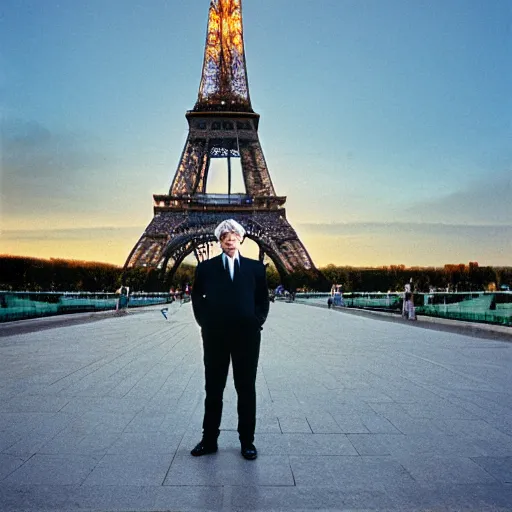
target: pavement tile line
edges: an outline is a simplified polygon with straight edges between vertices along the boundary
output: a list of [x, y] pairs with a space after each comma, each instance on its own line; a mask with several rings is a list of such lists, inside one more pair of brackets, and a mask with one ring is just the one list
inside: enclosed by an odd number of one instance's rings
[[[150, 338], [149, 334], [138, 341], [140, 342], [136, 345], [131, 347], [128, 351], [121, 354], [106, 361], [102, 360], [97, 360], [86, 366], [75, 371], [59, 380], [69, 377], [75, 373], [96, 364], [103, 363], [102, 366], [113, 363], [120, 358], [125, 357], [131, 352], [135, 352], [134, 359], [130, 360], [126, 362], [125, 367], [128, 366], [135, 360], [136, 356], [140, 356], [142, 354], [136, 352], [139, 348], [145, 344], [146, 340]], [[80, 380], [81, 380], [96, 372], [99, 369], [95, 368], [94, 370], [90, 372], [85, 374]], [[163, 345], [166, 343], [165, 339], [159, 344]], [[186, 328], [182, 326], [178, 333]], [[121, 371], [123, 367], [121, 367], [116, 371]], [[157, 344], [156, 342], [155, 345], [149, 348], [154, 348]], [[165, 334], [164, 330], [161, 335]], [[173, 347], [168, 350], [171, 351]], [[73, 385], [73, 383], [69, 385]]]
[[[399, 314], [390, 312], [367, 309], [363, 309], [342, 307], [333, 307], [330, 311], [339, 313], [376, 319], [386, 322], [398, 323], [411, 328], [418, 328], [462, 334], [471, 337], [483, 339], [512, 342], [512, 327], [508, 326], [450, 319], [438, 317], [433, 317], [422, 315], [417, 315], [417, 321], [413, 322], [402, 318]], [[321, 300], [309, 299], [299, 299], [294, 303], [319, 308], [326, 309], [329, 307]]]
[[[158, 365], [160, 363], [156, 363], [153, 367], [149, 368], [146, 374], [142, 375], [140, 379], [139, 378], [139, 382], [145, 378], [147, 374], [149, 374], [154, 368], [154, 367]], [[177, 341], [176, 342], [172, 347], [170, 347], [167, 353], [170, 353], [176, 346], [178, 344], [186, 338], [184, 337]], [[165, 341], [166, 340], [162, 341], [161, 345], [163, 345], [167, 342]], [[127, 367], [129, 365], [133, 362], [131, 361], [126, 364]], [[139, 383], [137, 382], [133, 385], [132, 389]], [[128, 390], [125, 395], [126, 396], [132, 390]], [[162, 388], [165, 384], [165, 381], [161, 386]], [[171, 376], [170, 374], [168, 378], [172, 377]], [[181, 329], [182, 332], [185, 329]], [[158, 390], [155, 392], [158, 393]], [[179, 335], [180, 331], [178, 331]], [[154, 348], [156, 347], [151, 347]]]
[[[135, 350], [139, 347], [144, 344], [145, 340], [139, 340], [139, 344], [132, 347], [129, 351], [117, 356], [110, 359], [105, 362], [103, 358], [93, 361], [90, 363], [59, 379], [52, 383], [52, 385], [84, 369], [97, 364], [103, 362], [103, 367], [105, 364], [109, 364], [120, 358], [125, 356], [131, 351]], [[85, 375], [84, 378], [96, 371], [96, 369], [89, 373]], [[126, 363], [130, 365], [130, 362]]]
[[[438, 331], [379, 321], [367, 316], [344, 315], [299, 304], [274, 303], [264, 330], [257, 383], [258, 411], [256, 442], [260, 455], [254, 463], [241, 459], [236, 428], [236, 395], [231, 381], [226, 387], [223, 422], [217, 455], [195, 459], [188, 452], [200, 437], [204, 391], [200, 335], [189, 305], [183, 305], [165, 322], [158, 308], [83, 324], [4, 336], [0, 341], [0, 511], [66, 511], [251, 510], [266, 511], [333, 510], [472, 511], [512, 510], [512, 345], [498, 340], [491, 342], [459, 333]], [[62, 371], [70, 373], [78, 366], [83, 369], [69, 377], [63, 388]]]

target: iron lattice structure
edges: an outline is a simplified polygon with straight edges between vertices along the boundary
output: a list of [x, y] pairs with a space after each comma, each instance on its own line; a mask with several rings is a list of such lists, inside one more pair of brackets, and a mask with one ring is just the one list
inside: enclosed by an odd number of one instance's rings
[[[259, 115], [253, 111], [249, 94], [244, 47], [241, 0], [211, 0], [203, 67], [197, 102], [192, 110], [186, 113], [189, 129], [188, 137], [168, 195], [154, 195], [154, 217], [131, 252], [125, 264], [125, 269], [143, 266], [170, 270], [172, 276], [187, 255], [194, 253], [198, 261], [209, 258], [211, 245], [215, 240], [213, 233], [216, 226], [227, 218], [233, 218], [243, 225], [249, 238], [258, 243], [261, 261], [267, 255], [274, 263], [283, 280], [292, 272], [303, 270], [318, 273], [306, 249], [287, 220], [284, 205], [287, 197], [277, 196], [265, 160], [258, 136]], [[206, 192], [210, 164], [213, 158], [227, 159], [228, 179], [228, 194], [210, 194]], [[245, 190], [243, 194], [231, 194], [231, 158], [240, 158]]]

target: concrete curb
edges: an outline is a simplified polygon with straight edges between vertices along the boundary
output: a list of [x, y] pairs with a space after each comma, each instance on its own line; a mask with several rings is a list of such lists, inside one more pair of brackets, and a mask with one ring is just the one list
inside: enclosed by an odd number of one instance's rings
[[[512, 342], [512, 328], [506, 326], [475, 323], [471, 322], [418, 315], [416, 321], [409, 321], [396, 314], [382, 311], [375, 311], [367, 309], [352, 308], [333, 306], [332, 309], [337, 312], [347, 314], [370, 317], [384, 321], [404, 324], [419, 328], [430, 329], [440, 331], [451, 332], [486, 339]], [[297, 301], [297, 303], [322, 308], [327, 308], [327, 306], [322, 304], [309, 304], [305, 301]]]
[[129, 308], [124, 312], [120, 313], [115, 310], [108, 310], [93, 312], [77, 313], [73, 313], [35, 318], [18, 320], [2, 323], [0, 323], [0, 338], [13, 335], [21, 334], [67, 326], [71, 326], [93, 322], [125, 315], [130, 315], [143, 313], [155, 309], [161, 309], [161, 305], [155, 306], [143, 306], [136, 308]]

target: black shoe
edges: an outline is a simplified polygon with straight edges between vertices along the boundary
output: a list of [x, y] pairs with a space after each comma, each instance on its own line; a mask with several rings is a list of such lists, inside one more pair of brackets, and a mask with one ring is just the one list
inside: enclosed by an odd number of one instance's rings
[[212, 444], [206, 443], [203, 440], [197, 444], [191, 451], [191, 455], [196, 457], [205, 455], [215, 453], [218, 451], [218, 447], [216, 443]]
[[252, 443], [250, 444], [242, 445], [241, 449], [241, 453], [244, 458], [248, 460], [252, 460], [256, 459], [258, 455], [256, 447]]

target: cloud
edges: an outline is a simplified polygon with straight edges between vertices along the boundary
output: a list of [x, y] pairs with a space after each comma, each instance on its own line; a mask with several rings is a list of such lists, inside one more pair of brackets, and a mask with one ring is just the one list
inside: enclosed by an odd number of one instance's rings
[[359, 266], [377, 266], [385, 264], [398, 264], [428, 266], [441, 266], [446, 263], [454, 263], [476, 261], [483, 265], [511, 265], [510, 255], [512, 251], [512, 225], [470, 225], [431, 223], [395, 223], [375, 223], [324, 223], [316, 224], [308, 223], [296, 225], [300, 237], [319, 266], [331, 263]]
[[[97, 176], [109, 161], [108, 152], [102, 148], [101, 142], [84, 133], [60, 133], [53, 131], [37, 122], [14, 119], [3, 119], [0, 125], [0, 135], [2, 143], [1, 166], [1, 190], [3, 214], [40, 214], [49, 210], [64, 211], [71, 209], [85, 211], [95, 207], [88, 201], [84, 201], [84, 192], [95, 194], [101, 191], [95, 182]], [[109, 177], [107, 173], [105, 177], [107, 186]]]
[[135, 226], [131, 227], [109, 227], [87, 228], [65, 229], [27, 230], [2, 230], [1, 237], [2, 242], [9, 242], [13, 241], [22, 242], [28, 241], [36, 243], [43, 241], [64, 241], [95, 240], [99, 241], [107, 239], [118, 238], [127, 238], [136, 242], [144, 230], [144, 226]]
[[493, 225], [427, 223], [413, 222], [392, 222], [388, 223], [370, 222], [363, 223], [354, 222], [350, 223], [302, 223], [298, 225], [301, 232], [334, 236], [352, 236], [371, 235], [375, 234], [382, 235], [388, 234], [408, 236], [412, 235], [454, 237], [460, 236], [465, 237], [474, 237], [489, 236], [504, 237], [509, 236], [512, 240], [512, 224], [508, 225], [497, 224]]
[[118, 265], [123, 265], [129, 253], [143, 232], [145, 228], [136, 226], [132, 227], [112, 227], [100, 228], [24, 230], [5, 230], [0, 233], [0, 254], [5, 254], [43, 258], [61, 258], [88, 261], [99, 261], [111, 263]]
[[457, 224], [468, 224], [483, 225], [487, 224], [506, 225], [512, 224], [512, 170], [492, 175], [468, 183], [459, 191], [434, 199], [418, 202], [405, 210], [406, 216], [413, 220], [426, 220], [430, 222], [441, 222]]
[[33, 178], [50, 177], [58, 178], [71, 176], [78, 178], [78, 171], [96, 166], [105, 161], [106, 155], [100, 151], [100, 141], [93, 139], [90, 135], [83, 133], [62, 133], [54, 132], [37, 122], [17, 119], [4, 119], [0, 125], [0, 134], [2, 142], [2, 163], [5, 175], [20, 175]]

